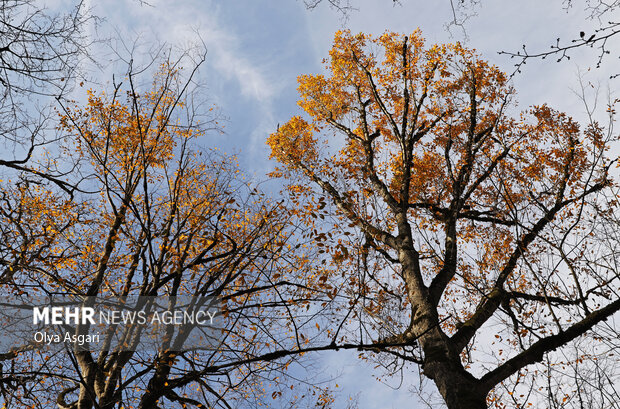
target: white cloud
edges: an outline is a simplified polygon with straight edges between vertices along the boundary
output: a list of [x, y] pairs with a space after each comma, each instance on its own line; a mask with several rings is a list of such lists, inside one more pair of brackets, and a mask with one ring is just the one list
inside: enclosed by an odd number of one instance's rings
[[269, 102], [277, 91], [277, 88], [267, 74], [269, 68], [259, 66], [244, 55], [243, 47], [238, 34], [226, 27], [218, 21], [218, 6], [209, 2], [199, 2], [191, 1], [183, 2], [153, 1], [151, 7], [132, 0], [118, 0], [112, 3], [106, 3], [106, 8], [95, 10], [95, 14], [106, 15], [108, 21], [117, 26], [121, 35], [129, 38], [140, 36], [143, 42], [153, 43], [158, 42], [176, 46], [196, 42], [198, 34], [204, 42], [208, 51], [208, 65], [216, 70], [217, 74], [228, 80], [234, 80], [238, 85], [242, 95], [247, 98], [253, 99], [261, 103]]
[[273, 82], [269, 80], [261, 68], [257, 66], [244, 56], [240, 49], [238, 37], [234, 33], [228, 32], [214, 24], [206, 28], [205, 33], [205, 39], [209, 52], [211, 62], [221, 75], [227, 78], [235, 77], [243, 96], [254, 99], [262, 104], [269, 103], [277, 90], [277, 88]]

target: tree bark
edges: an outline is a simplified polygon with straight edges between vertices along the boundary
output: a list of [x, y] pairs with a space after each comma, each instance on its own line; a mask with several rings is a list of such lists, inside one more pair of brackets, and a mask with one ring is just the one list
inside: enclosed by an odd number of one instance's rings
[[432, 378], [449, 409], [487, 409], [486, 397], [488, 393], [488, 389], [484, 388], [480, 381], [467, 372], [460, 364], [454, 364], [450, 362], [432, 362], [424, 365], [425, 374]]

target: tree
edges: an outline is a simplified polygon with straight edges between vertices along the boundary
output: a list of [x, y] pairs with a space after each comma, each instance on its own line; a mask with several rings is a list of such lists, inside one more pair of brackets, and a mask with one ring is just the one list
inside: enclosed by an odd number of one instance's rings
[[0, 134], [4, 148], [0, 163], [5, 172], [13, 175], [20, 173], [39, 180], [44, 179], [60, 186], [68, 192], [75, 190], [75, 186], [69, 186], [62, 179], [63, 169], [48, 169], [48, 173], [44, 173], [30, 164], [32, 157], [37, 155], [38, 149], [54, 140], [46, 128], [50, 110], [45, 108], [53, 98], [63, 98], [78, 76], [80, 64], [88, 55], [88, 48], [92, 42], [84, 32], [87, 25], [95, 20], [88, 12], [82, 2], [77, 2], [74, 8], [64, 13], [55, 14], [31, 0], [7, 0], [0, 3]]
[[85, 55], [88, 40], [83, 33], [86, 24], [92, 19], [87, 13], [82, 2], [78, 2], [73, 10], [64, 14], [50, 14], [46, 9], [39, 7], [31, 0], [11, 0], [3, 2], [0, 8], [1, 18], [0, 29], [2, 36], [2, 45], [0, 49], [0, 83], [5, 97], [12, 93], [29, 93], [55, 95], [61, 94], [67, 83], [76, 71], [80, 57]]
[[[578, 406], [587, 382], [570, 388], [550, 374], [559, 365], [587, 368], [598, 365], [595, 351], [613, 347], [614, 333], [607, 333], [605, 322], [619, 310], [617, 252], [612, 225], [617, 226], [617, 187], [609, 173], [615, 161], [607, 156], [613, 133], [594, 121], [582, 127], [566, 115], [541, 104], [515, 116], [515, 93], [506, 75], [458, 43], [426, 47], [419, 30], [409, 36], [387, 33], [377, 38], [337, 31], [325, 74], [299, 76], [300, 106], [307, 116], [294, 116], [267, 139], [273, 157], [280, 165], [273, 174], [288, 181], [287, 188], [295, 202], [290, 214], [311, 226], [314, 245], [320, 254], [315, 281], [307, 281], [332, 304], [328, 318], [333, 323], [323, 338], [334, 348], [357, 343], [393, 373], [407, 363], [416, 363], [436, 385], [448, 408], [486, 408], [488, 404], [523, 407], [537, 403], [542, 407]], [[611, 370], [605, 390], [612, 388], [617, 371]], [[601, 407], [615, 398], [601, 397]]]
[[[265, 399], [262, 381], [270, 382], [276, 375], [285, 380], [284, 370], [294, 357], [268, 363], [255, 358], [270, 348], [283, 348], [289, 343], [281, 317], [286, 316], [289, 302], [302, 294], [287, 273], [302, 270], [303, 256], [294, 265], [294, 251], [283, 252], [293, 229], [285, 221], [282, 204], [269, 199], [254, 186], [244, 181], [235, 159], [197, 144], [208, 130], [218, 129], [212, 107], [201, 113], [198, 97], [191, 92], [196, 69], [204, 60], [204, 53], [192, 61], [187, 54], [177, 60], [164, 58], [149, 90], [137, 86], [138, 74], [130, 67], [124, 83], [115, 83], [110, 93], [89, 91], [87, 105], [65, 105], [58, 126], [64, 137], [58, 148], [74, 170], [68, 176], [70, 182], [79, 181], [83, 189], [69, 196], [60, 187], [23, 180], [2, 182], [0, 207], [2, 294], [24, 297], [59, 293], [81, 298], [87, 307], [90, 297], [162, 296], [171, 297], [183, 295], [216, 297], [222, 304], [224, 316], [219, 338], [197, 350], [182, 349], [185, 333], [171, 326], [170, 340], [155, 351], [123, 348], [120, 343], [99, 350], [70, 345], [67, 351], [50, 351], [28, 340], [1, 354], [0, 392], [7, 407], [77, 409], [131, 407], [148, 409], [161, 407], [231, 407], [246, 399]], [[120, 328], [131, 346], [144, 336], [135, 325]], [[79, 325], [67, 330], [73, 335], [85, 335], [88, 328]], [[196, 67], [186, 75], [179, 66], [183, 65]]]

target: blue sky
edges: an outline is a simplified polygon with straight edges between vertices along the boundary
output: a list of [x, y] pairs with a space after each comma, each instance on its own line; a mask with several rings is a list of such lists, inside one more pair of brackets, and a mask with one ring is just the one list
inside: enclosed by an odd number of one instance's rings
[[[210, 101], [217, 104], [227, 118], [224, 135], [210, 135], [207, 144], [217, 146], [230, 153], [239, 153], [240, 165], [255, 179], [264, 180], [274, 164], [269, 162], [265, 141], [270, 132], [299, 112], [296, 103], [296, 76], [305, 73], [316, 73], [322, 70], [321, 60], [326, 57], [336, 30], [344, 28], [378, 34], [387, 30], [409, 33], [419, 26], [429, 43], [461, 41], [478, 50], [485, 58], [511, 73], [515, 61], [497, 53], [501, 50], [517, 51], [526, 43], [530, 52], [545, 50], [559, 37], [566, 41], [577, 37], [580, 30], [590, 34], [596, 23], [583, 20], [587, 13], [577, 6], [565, 11], [561, 0], [548, 1], [526, 0], [520, 1], [486, 0], [466, 24], [467, 38], [459, 28], [445, 29], [452, 15], [449, 0], [427, 1], [403, 0], [397, 6], [390, 0], [351, 0], [356, 9], [346, 19], [325, 4], [312, 11], [305, 10], [302, 1], [286, 0], [257, 1], [253, 0], [219, 1], [197, 0], [151, 0], [145, 5], [136, 0], [109, 0], [90, 4], [94, 13], [107, 19], [99, 33], [115, 30], [129, 42], [139, 36], [143, 43], [164, 42], [181, 47], [196, 40], [198, 32], [208, 49], [207, 61], [200, 74]], [[579, 89], [578, 71], [586, 72], [585, 82], [601, 88], [602, 107], [607, 89], [617, 88], [620, 80], [610, 82], [617, 56], [610, 56], [602, 68], [588, 71], [598, 57], [594, 50], [580, 50], [571, 54], [571, 60], [562, 62], [531, 60], [514, 79], [521, 110], [532, 104], [548, 103], [578, 119], [585, 117], [583, 104], [574, 92]], [[358, 362], [353, 353], [328, 354], [321, 362], [325, 373], [340, 374], [339, 383], [342, 397], [360, 392], [360, 401], [365, 408], [424, 407], [410, 390], [418, 381], [417, 371], [412, 371], [406, 378], [398, 391], [373, 380], [373, 367]], [[390, 384], [399, 385], [399, 379], [394, 379]], [[604, 108], [597, 113], [604, 117]]]
[[[268, 153], [264, 141], [267, 135], [297, 112], [296, 99], [296, 77], [303, 73], [315, 73], [322, 70], [321, 60], [326, 57], [336, 30], [344, 28], [378, 34], [388, 30], [409, 33], [419, 26], [429, 43], [459, 41], [479, 50], [484, 57], [507, 71], [513, 71], [514, 60], [498, 54], [499, 50], [518, 51], [524, 43], [532, 51], [545, 50], [558, 36], [568, 41], [582, 31], [591, 32], [592, 22], [584, 23], [585, 12], [575, 7], [564, 12], [562, 1], [539, 2], [530, 0], [517, 2], [490, 0], [476, 10], [478, 15], [466, 22], [467, 39], [459, 28], [445, 29], [452, 15], [449, 0], [439, 0], [430, 7], [426, 1], [402, 0], [399, 6], [388, 0], [352, 1], [358, 11], [352, 11], [347, 19], [325, 4], [308, 12], [301, 1], [288, 0], [254, 1], [210, 1], [194, 0], [172, 1], [152, 0], [146, 6], [135, 0], [110, 0], [101, 3], [93, 2], [93, 13], [106, 18], [104, 31], [114, 27], [127, 39], [139, 37], [143, 43], [158, 41], [180, 46], [196, 41], [198, 32], [208, 48], [208, 60], [201, 73], [210, 100], [218, 105], [229, 120], [226, 124], [225, 134], [211, 141], [230, 152], [239, 151], [243, 165], [259, 178], [272, 166], [266, 160]], [[577, 72], [588, 68], [597, 57], [593, 50], [574, 52], [571, 60], [560, 64], [550, 61], [530, 61], [515, 79], [521, 108], [545, 102], [576, 117], [583, 111], [582, 105], [570, 89], [577, 87]], [[588, 80], [605, 87], [613, 64], [613, 55], [604, 67], [588, 74]]]

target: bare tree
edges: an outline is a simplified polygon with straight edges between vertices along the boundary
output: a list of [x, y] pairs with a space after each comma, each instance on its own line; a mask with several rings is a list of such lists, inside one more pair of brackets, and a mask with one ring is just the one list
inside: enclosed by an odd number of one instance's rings
[[62, 181], [63, 171], [50, 167], [43, 169], [30, 163], [33, 156], [41, 153], [41, 147], [53, 139], [53, 132], [49, 132], [47, 121], [50, 115], [49, 106], [58, 98], [62, 98], [75, 83], [82, 58], [87, 58], [90, 41], [85, 32], [90, 21], [95, 23], [95, 18], [89, 14], [82, 2], [78, 2], [73, 9], [66, 12], [51, 12], [35, 1], [29, 0], [7, 0], [0, 3], [0, 135], [4, 153], [0, 159], [0, 165], [12, 175], [23, 174], [40, 180], [45, 179], [56, 184], [69, 192], [72, 188]]

